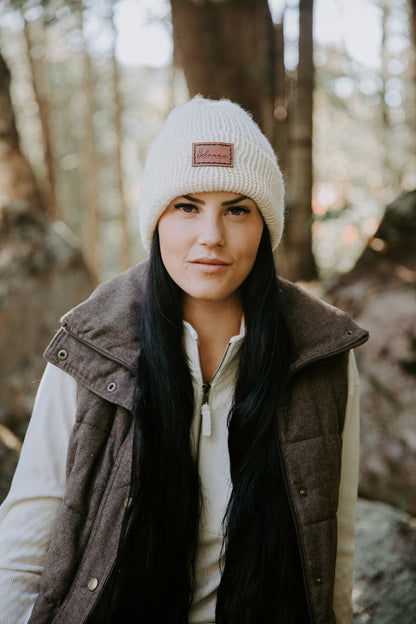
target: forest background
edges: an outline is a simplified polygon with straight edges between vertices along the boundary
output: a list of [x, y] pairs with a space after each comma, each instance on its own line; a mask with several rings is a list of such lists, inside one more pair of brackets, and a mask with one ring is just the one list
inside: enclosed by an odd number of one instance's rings
[[[46, 207], [53, 218], [62, 220], [82, 241], [85, 256], [96, 281], [102, 281], [144, 256], [138, 231], [137, 207], [143, 164], [149, 146], [170, 109], [189, 96], [181, 64], [188, 68], [209, 21], [228, 18], [208, 13], [197, 24], [194, 49], [189, 46], [194, 15], [184, 14], [183, 5], [192, 4], [200, 14], [204, 5], [230, 5], [235, 19], [242, 21], [235, 7], [248, 5], [251, 18], [257, 13], [266, 27], [273, 23], [275, 40], [271, 51], [270, 31], [258, 29], [260, 44], [237, 29], [222, 43], [222, 55], [198, 60], [213, 65], [213, 89], [206, 69], [196, 87], [212, 96], [235, 94], [237, 90], [232, 84], [233, 50], [243, 57], [239, 91], [246, 94], [251, 87], [247, 75], [270, 72], [261, 65], [266, 55], [275, 54], [273, 74], [266, 87], [257, 79], [251, 99], [245, 95], [251, 111], [268, 88], [273, 102], [275, 143], [285, 173], [289, 198], [300, 179], [292, 180], [286, 154], [293, 154], [295, 127], [301, 125], [296, 106], [313, 108], [313, 188], [307, 188], [314, 255], [320, 277], [348, 270], [379, 225], [385, 205], [402, 191], [416, 188], [415, 107], [415, 69], [410, 4], [405, 0], [347, 2], [316, 0], [314, 31], [322, 34], [314, 43], [314, 69], [310, 51], [303, 43], [304, 75], [299, 74], [299, 2], [271, 2], [272, 14], [267, 16], [266, 1], [220, 2], [172, 2], [186, 36], [179, 32], [173, 55], [170, 3], [165, 0], [96, 0], [80, 2], [16, 0], [3, 3], [1, 18], [2, 51], [12, 73], [11, 93], [22, 145], [42, 189]], [[298, 81], [308, 81], [311, 90], [315, 70], [313, 97]], [[307, 15], [313, 2], [303, 2], [303, 15]], [[306, 130], [305, 142], [311, 141], [312, 123]], [[309, 272], [302, 273], [289, 276], [308, 279]], [[187, 39], [188, 49], [182, 51], [182, 40]], [[312, 29], [312, 16], [304, 36]], [[212, 43], [204, 41], [207, 50]]]
[[362, 385], [362, 409], [360, 494], [363, 498], [358, 509], [358, 550], [354, 622], [411, 624], [416, 614], [416, 527], [416, 104], [416, 0], [122, 0], [4, 0], [0, 5], [0, 358], [0, 499], [5, 497], [18, 456], [44, 364], [41, 355], [65, 311], [87, 296], [95, 285], [145, 258], [139, 235], [137, 207], [146, 152], [171, 108], [197, 93], [236, 100], [252, 113], [276, 149], [286, 182], [287, 221], [283, 242], [276, 258], [280, 272], [351, 313], [371, 334], [371, 341], [357, 353]]

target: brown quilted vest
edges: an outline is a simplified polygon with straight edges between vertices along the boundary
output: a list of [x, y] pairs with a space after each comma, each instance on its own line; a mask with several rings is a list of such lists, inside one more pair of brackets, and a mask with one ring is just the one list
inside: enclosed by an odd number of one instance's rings
[[[138, 323], [140, 299], [146, 273], [146, 264], [141, 264], [100, 286], [89, 299], [63, 317], [63, 325], [45, 352], [46, 358], [70, 374], [79, 382], [78, 411], [68, 450], [66, 493], [58, 515], [40, 583], [40, 592], [28, 624], [83, 624], [95, 606], [115, 563], [121, 527], [129, 500], [133, 432], [131, 411], [138, 351]], [[337, 541], [336, 522], [341, 458], [341, 441], [347, 397], [347, 377], [348, 351], [366, 341], [367, 333], [352, 322], [346, 314], [315, 299], [294, 285], [282, 280], [289, 327], [294, 339], [296, 355], [291, 368], [291, 384], [287, 401], [278, 409], [279, 425], [288, 491], [292, 505], [298, 537], [312, 624], [336, 624], [332, 606]]]

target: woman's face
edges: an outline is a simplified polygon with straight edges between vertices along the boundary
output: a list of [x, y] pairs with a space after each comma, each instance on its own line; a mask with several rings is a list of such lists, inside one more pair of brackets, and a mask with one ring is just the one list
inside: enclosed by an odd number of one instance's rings
[[238, 297], [238, 289], [250, 272], [255, 261], [264, 226], [263, 219], [254, 201], [238, 194], [227, 192], [204, 192], [178, 197], [170, 203], [158, 221], [158, 227], [162, 260], [170, 276], [190, 299], [223, 302]]

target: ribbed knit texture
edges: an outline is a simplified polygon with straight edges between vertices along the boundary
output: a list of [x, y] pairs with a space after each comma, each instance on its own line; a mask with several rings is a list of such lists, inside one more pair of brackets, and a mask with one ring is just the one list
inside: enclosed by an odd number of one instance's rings
[[[284, 187], [281, 172], [278, 166], [276, 156], [269, 142], [249, 114], [239, 106], [227, 100], [210, 100], [197, 96], [190, 101], [173, 109], [150, 149], [144, 171], [139, 206], [140, 230], [145, 249], [149, 252], [158, 220], [168, 205], [174, 198], [187, 194], [217, 191], [240, 193], [255, 201], [269, 229], [273, 250], [279, 244], [283, 230], [284, 216]], [[220, 165], [192, 166], [192, 144], [201, 142], [230, 143], [234, 144], [234, 163], [232, 167]]]

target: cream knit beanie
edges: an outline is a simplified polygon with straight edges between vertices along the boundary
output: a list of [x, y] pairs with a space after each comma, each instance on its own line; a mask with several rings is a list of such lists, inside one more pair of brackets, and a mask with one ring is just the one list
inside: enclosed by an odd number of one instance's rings
[[139, 205], [140, 231], [145, 250], [150, 251], [154, 232], [160, 217], [168, 205], [174, 198], [187, 194], [217, 191], [240, 193], [255, 201], [269, 229], [273, 250], [280, 243], [284, 220], [284, 185], [275, 154], [270, 144], [250, 115], [239, 106], [227, 100], [210, 100], [197, 96], [190, 101], [173, 109], [150, 149], [144, 170]]

